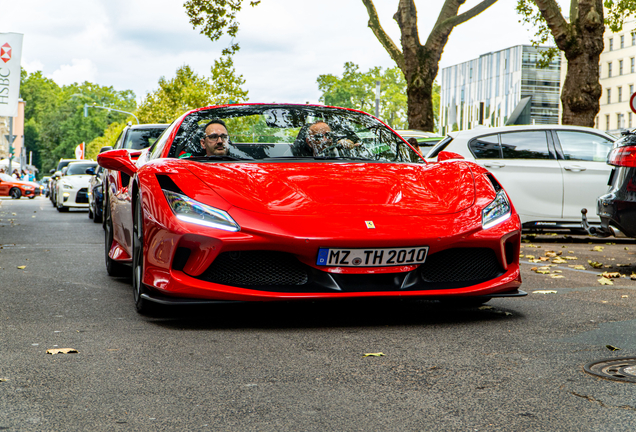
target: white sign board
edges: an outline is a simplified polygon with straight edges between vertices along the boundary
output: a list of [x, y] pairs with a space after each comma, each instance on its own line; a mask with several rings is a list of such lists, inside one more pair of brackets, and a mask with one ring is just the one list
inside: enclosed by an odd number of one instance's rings
[[18, 33], [0, 33], [0, 116], [18, 117], [18, 102], [20, 90], [21, 68], [21, 56], [23, 35]]

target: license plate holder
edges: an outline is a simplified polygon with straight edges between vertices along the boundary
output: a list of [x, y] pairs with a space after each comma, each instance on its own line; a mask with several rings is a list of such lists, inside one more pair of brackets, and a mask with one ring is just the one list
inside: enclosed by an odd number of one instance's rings
[[394, 266], [417, 265], [424, 263], [428, 253], [428, 246], [421, 246], [417, 247], [387, 248], [319, 248], [316, 265], [321, 266], [354, 267], [381, 267]]

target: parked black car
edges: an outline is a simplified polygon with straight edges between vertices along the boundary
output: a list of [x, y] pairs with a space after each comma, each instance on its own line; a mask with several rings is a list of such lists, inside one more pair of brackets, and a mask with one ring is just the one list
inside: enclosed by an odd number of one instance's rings
[[600, 230], [592, 228], [590, 232], [595, 235], [605, 236], [615, 234], [614, 227], [629, 237], [636, 238], [636, 131], [623, 132], [622, 137], [614, 143], [614, 147], [608, 156], [607, 164], [614, 166], [608, 181], [609, 188], [608, 192], [597, 199], [597, 213], [602, 221]]
[[93, 175], [89, 181], [89, 192], [88, 196], [89, 206], [89, 210], [88, 217], [94, 221], [92, 222], [98, 223], [102, 222], [103, 214], [103, 191], [102, 187], [103, 167], [100, 166], [87, 169], [87, 174]]

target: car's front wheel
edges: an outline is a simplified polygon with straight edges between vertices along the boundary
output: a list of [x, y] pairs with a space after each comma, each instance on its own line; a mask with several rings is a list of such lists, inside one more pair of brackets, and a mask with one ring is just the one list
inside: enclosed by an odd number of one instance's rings
[[12, 199], [21, 199], [19, 198], [23, 195], [22, 194], [19, 188], [15, 188], [15, 187], [10, 189], [10, 193], [9, 194]]
[[128, 269], [125, 265], [114, 260], [110, 258], [109, 253], [112, 246], [114, 240], [113, 233], [113, 228], [112, 221], [108, 207], [106, 207], [105, 222], [104, 227], [105, 225], [105, 262], [107, 273], [111, 276], [117, 277], [125, 275]]
[[134, 217], [133, 222], [133, 258], [132, 262], [133, 266], [133, 293], [135, 305], [138, 312], [143, 314], [151, 311], [152, 303], [141, 296], [148, 290], [143, 283], [143, 279], [144, 269], [143, 265], [144, 259], [144, 250], [143, 215], [141, 207], [141, 198], [138, 196], [136, 200]]

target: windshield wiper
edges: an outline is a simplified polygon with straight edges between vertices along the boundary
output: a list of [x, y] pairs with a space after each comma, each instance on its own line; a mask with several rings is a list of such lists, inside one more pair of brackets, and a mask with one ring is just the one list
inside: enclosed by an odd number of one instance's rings
[[318, 160], [357, 160], [370, 161], [370, 159], [362, 157], [348, 156], [313, 156], [313, 159]]
[[253, 160], [251, 159], [241, 158], [232, 156], [224, 155], [214, 155], [210, 156], [192, 156], [187, 158], [183, 158], [183, 159], [199, 161], [221, 160], [230, 161], [234, 161]]

